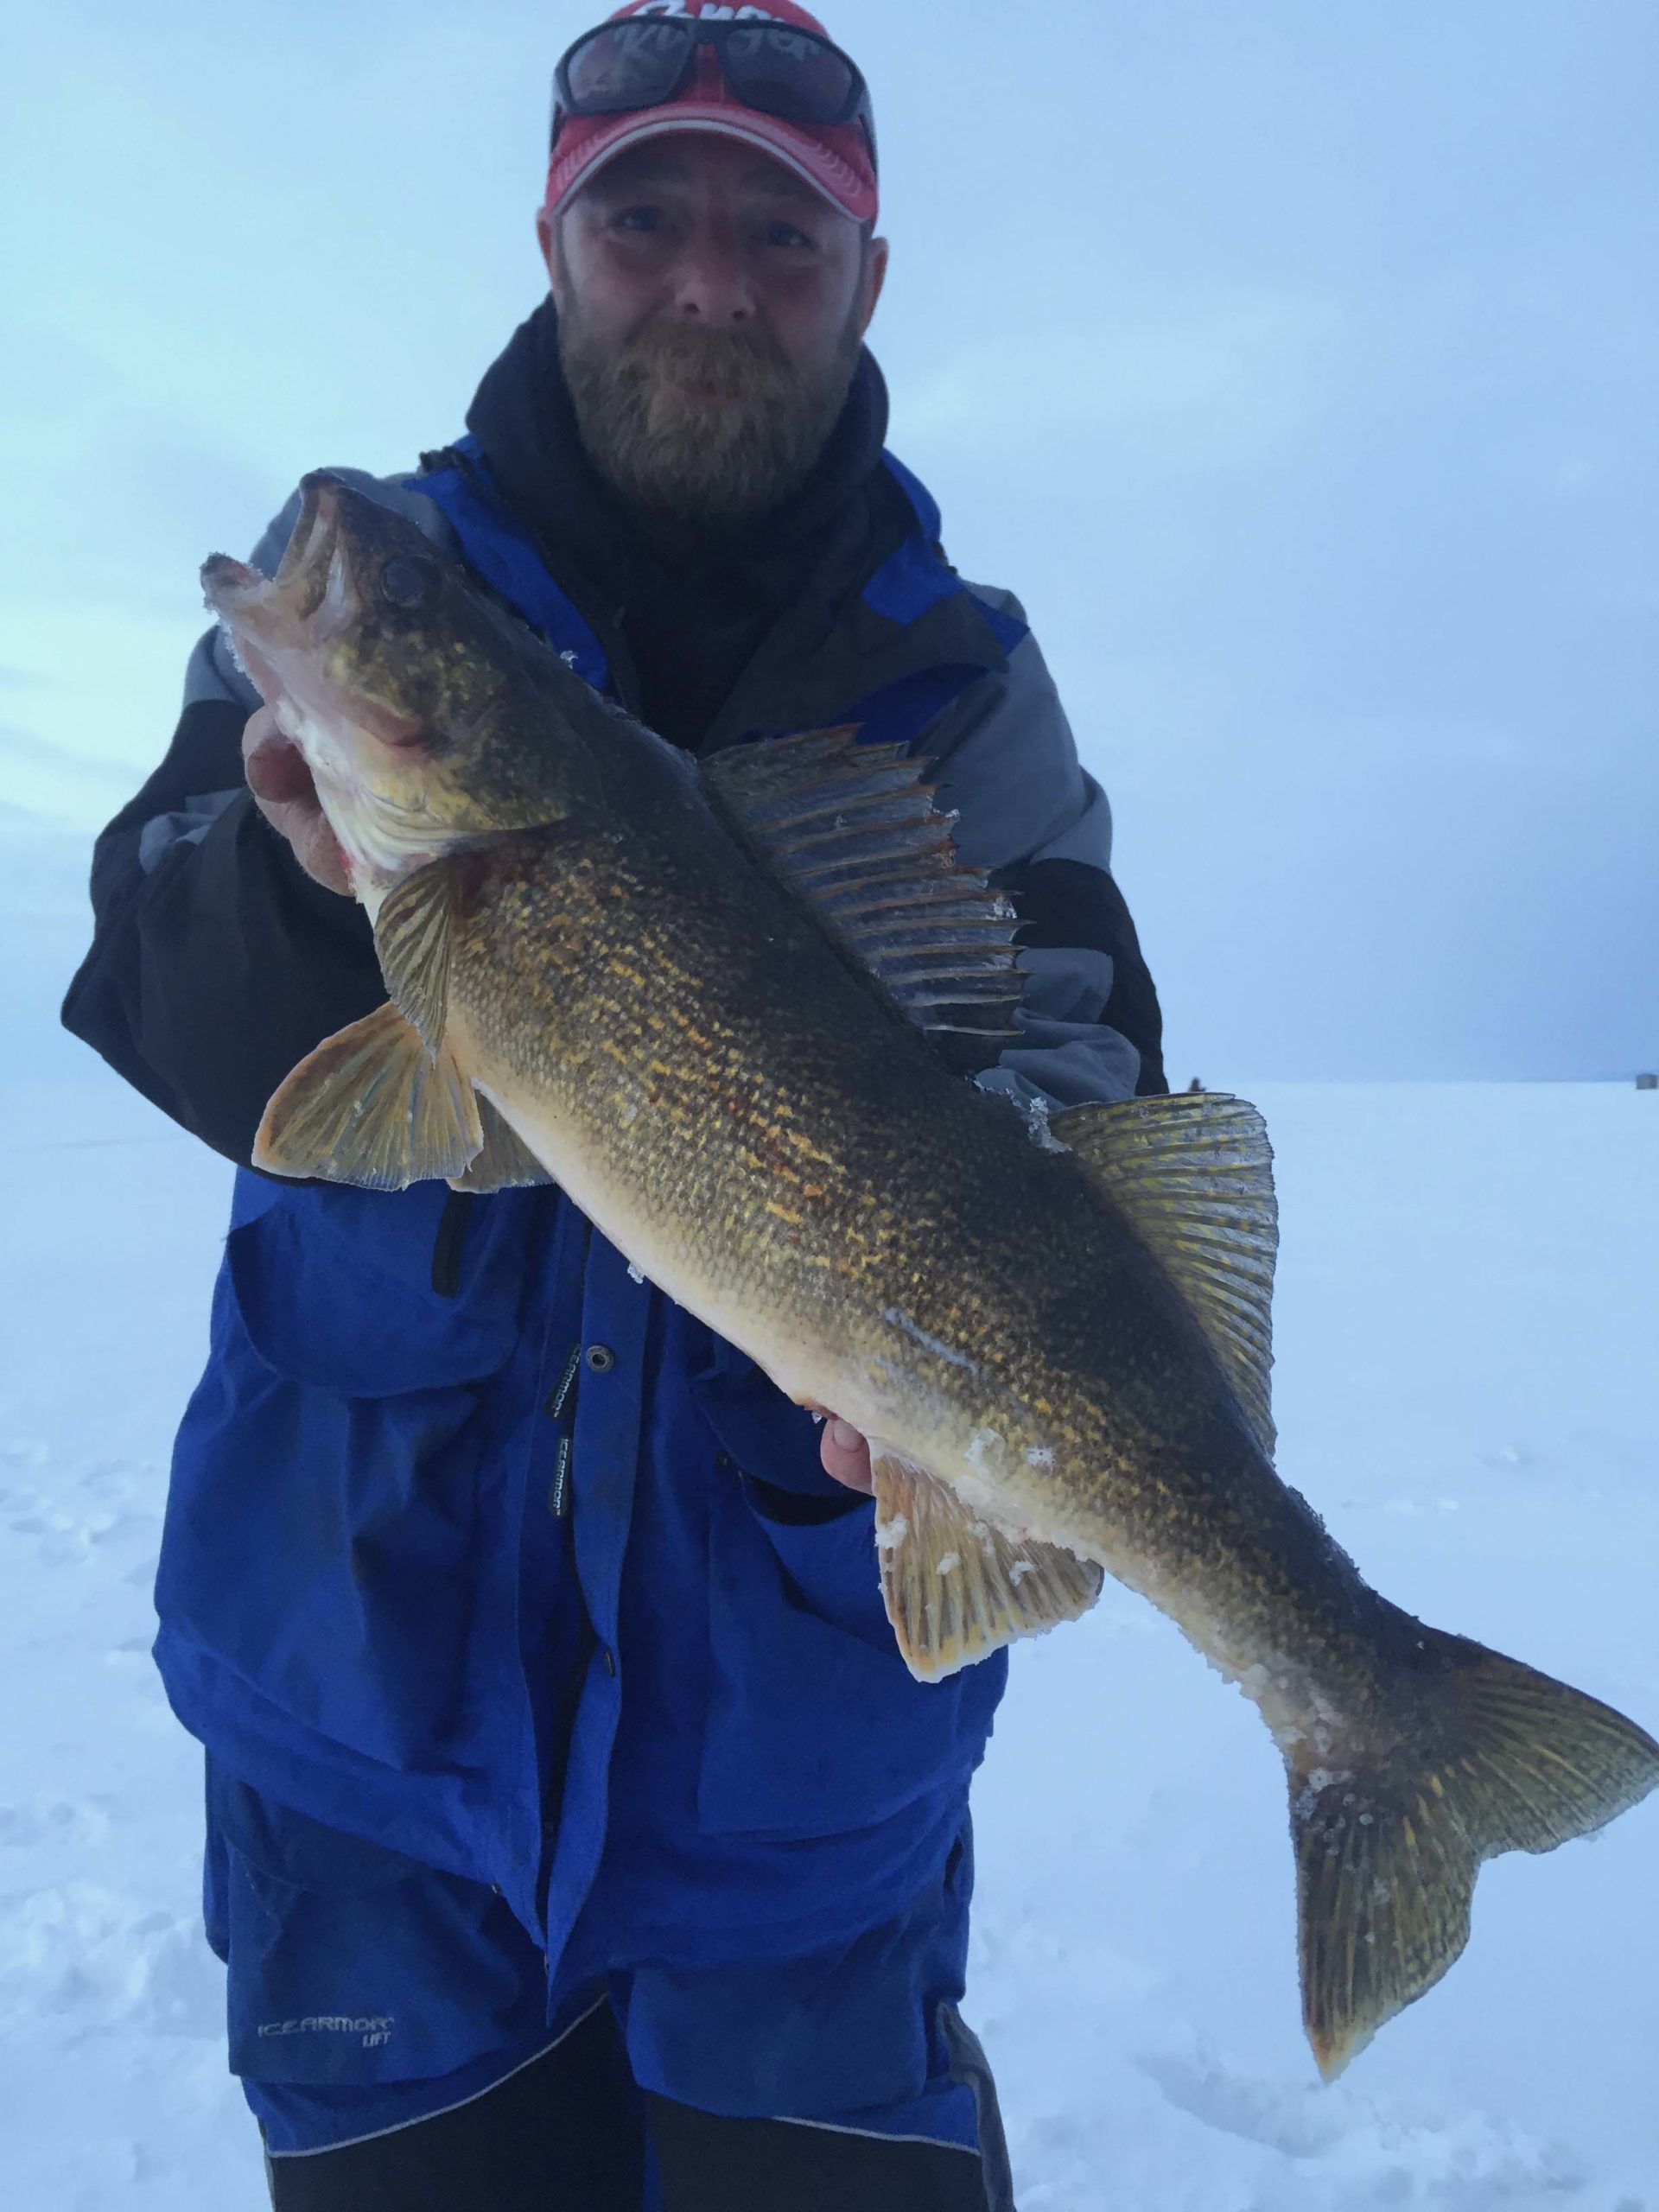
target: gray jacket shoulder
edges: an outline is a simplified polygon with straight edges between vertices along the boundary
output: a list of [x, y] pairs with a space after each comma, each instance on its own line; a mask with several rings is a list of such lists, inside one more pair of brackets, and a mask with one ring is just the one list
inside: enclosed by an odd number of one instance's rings
[[[953, 834], [963, 860], [987, 871], [1007, 871], [1030, 886], [1038, 863], [1067, 861], [1096, 872], [1102, 914], [1108, 912], [1113, 821], [1105, 792], [1081, 767], [1071, 726], [1037, 641], [1028, 630], [1007, 656], [1007, 669], [981, 677], [920, 735], [915, 749], [931, 757], [939, 781], [938, 804], [957, 814]], [[1116, 980], [1116, 960], [1102, 942], [1054, 942], [1052, 933], [1020, 953], [1026, 988], [1017, 1020], [1021, 1038], [977, 1077], [982, 1088], [1003, 1091], [1027, 1109], [1126, 1098], [1136, 1090], [1141, 1064], [1138, 1049], [1104, 1019]], [[980, 602], [1024, 624], [1024, 609], [1010, 592], [969, 584]]]
[[[251, 715], [260, 704], [259, 694], [237, 663], [224, 632], [216, 625], [198, 641], [186, 666], [183, 703], [186, 708], [208, 698], [238, 704]], [[456, 542], [449, 522], [435, 503], [415, 488], [417, 480], [411, 473], [381, 477], [352, 467], [335, 467], [327, 472], [414, 522], [446, 555], [455, 552]], [[268, 575], [275, 573], [290, 539], [300, 512], [302, 496], [297, 487], [257, 540], [248, 557], [253, 566]]]
[[[1029, 630], [1008, 656], [1008, 669], [981, 677], [922, 734], [915, 749], [931, 756], [940, 775], [939, 804], [957, 812], [957, 842], [965, 861], [989, 871], [1042, 860], [1068, 859], [1107, 870], [1111, 861], [1112, 817], [1104, 791], [1081, 768], [1071, 726], [1038, 642]], [[1014, 594], [971, 584], [968, 589], [984, 604], [1023, 623], [1025, 613]]]

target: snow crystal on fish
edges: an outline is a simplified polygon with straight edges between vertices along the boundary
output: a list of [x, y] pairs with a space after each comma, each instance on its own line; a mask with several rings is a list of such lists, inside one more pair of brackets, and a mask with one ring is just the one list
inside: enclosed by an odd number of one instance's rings
[[1071, 1149], [1053, 1135], [1050, 1125], [1051, 1103], [1046, 1096], [1038, 1094], [1021, 1104], [1029, 1139], [1038, 1148], [1054, 1153], [1066, 1153]]
[[1005, 1454], [1005, 1440], [999, 1432], [987, 1427], [975, 1430], [965, 1454], [969, 1465], [976, 1475], [994, 1480], [1001, 1475]]

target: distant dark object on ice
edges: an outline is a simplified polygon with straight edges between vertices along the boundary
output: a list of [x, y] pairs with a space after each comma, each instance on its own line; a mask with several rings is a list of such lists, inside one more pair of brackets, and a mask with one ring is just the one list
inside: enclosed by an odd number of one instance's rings
[[1659, 1073], [1652, 1072], [1642, 1072], [1637, 1074], [1636, 1080], [1637, 1089], [1643, 1090], [1659, 1090]]

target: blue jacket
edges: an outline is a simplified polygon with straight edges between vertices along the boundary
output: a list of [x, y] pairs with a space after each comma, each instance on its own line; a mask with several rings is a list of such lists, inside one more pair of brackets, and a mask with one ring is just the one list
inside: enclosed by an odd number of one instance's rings
[[[214, 1756], [214, 1833], [266, 1883], [334, 1886], [428, 1868], [499, 1899], [546, 1955], [550, 1987], [582, 1971], [647, 1959], [667, 1974], [782, 1961], [855, 1939], [942, 1880], [1007, 1675], [1003, 1654], [937, 1686], [914, 1683], [899, 1657], [880, 1602], [869, 1503], [851, 1499], [818, 1470], [817, 1428], [742, 1356], [642, 1281], [556, 1190], [462, 1198], [435, 1184], [397, 1195], [283, 1184], [242, 1170], [214, 1300], [208, 1363], [179, 1431], [157, 1589], [157, 1659], [175, 1713]], [[890, 461], [915, 511], [915, 531], [858, 593], [802, 696], [782, 705], [777, 728], [856, 719], [879, 738], [922, 744], [938, 764], [965, 856], [988, 867], [1105, 872], [1110, 814], [1086, 776], [1017, 605], [962, 583], [938, 551], [938, 517], [925, 490]], [[418, 478], [364, 482], [463, 558], [598, 687], [612, 682], [604, 650], [499, 497], [467, 440]], [[1063, 1100], [1128, 1094], [1139, 1072], [1135, 1050], [1101, 1017], [1113, 987], [1109, 957], [1050, 942], [1031, 952], [1024, 1038], [982, 1081]], [[225, 841], [230, 798], [210, 793], [143, 824], [141, 865], [150, 874]], [[429, 2049], [387, 2059], [404, 2072], [448, 2072], [473, 2056], [466, 2004], [431, 2019]], [[191, 664], [192, 696], [252, 702], [211, 637]], [[269, 569], [294, 521], [292, 503], [254, 556]]]

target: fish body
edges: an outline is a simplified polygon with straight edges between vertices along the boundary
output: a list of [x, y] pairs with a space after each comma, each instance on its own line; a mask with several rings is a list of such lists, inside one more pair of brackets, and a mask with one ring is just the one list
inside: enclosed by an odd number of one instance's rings
[[1213, 1354], [1158, 1266], [1128, 1230], [1082, 1187], [1074, 1155], [1034, 1145], [1020, 1115], [956, 1077], [750, 861], [707, 805], [673, 804], [684, 769], [649, 759], [660, 741], [637, 732], [639, 757], [599, 824], [570, 824], [481, 859], [471, 914], [456, 926], [448, 995], [456, 1052], [476, 1082], [587, 1216], [658, 1285], [748, 1353], [798, 1401], [830, 1406], [891, 1451], [943, 1478], [985, 1513], [1071, 1549], [1150, 1593], [1235, 1675], [1268, 1647], [1332, 1678], [1370, 1596], [1307, 1507], [1281, 1482], [1251, 1440]]
[[1107, 1573], [1150, 1598], [1260, 1708], [1286, 1759], [1297, 1865], [1305, 2021], [1327, 2074], [1442, 1973], [1462, 1946], [1478, 1864], [1502, 1848], [1543, 1849], [1607, 1820], [1659, 1782], [1659, 1744], [1611, 1709], [1483, 1647], [1426, 1626], [1372, 1591], [1311, 1508], [1274, 1472], [1265, 1379], [1273, 1233], [1269, 1154], [1254, 1109], [1212, 1093], [1069, 1110], [1045, 1126], [962, 1079], [1018, 987], [1005, 910], [952, 857], [916, 766], [833, 731], [694, 762], [599, 698], [403, 521], [332, 480], [316, 478], [276, 581], [219, 558], [203, 571], [210, 599], [313, 771], [375, 929], [392, 1003], [317, 1049], [272, 1100], [256, 1157], [271, 1170], [395, 1187], [439, 1173], [469, 1188], [551, 1179], [653, 1282], [754, 1358], [797, 1401], [833, 1408], [874, 1440], [880, 1572], [900, 1649], [924, 1676], [1085, 1609]]

